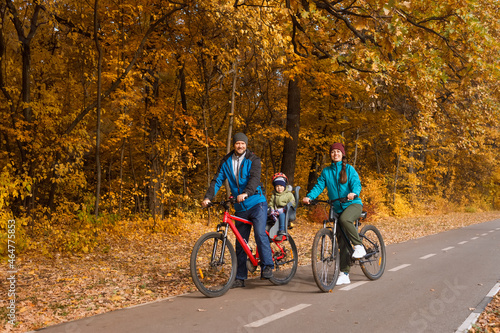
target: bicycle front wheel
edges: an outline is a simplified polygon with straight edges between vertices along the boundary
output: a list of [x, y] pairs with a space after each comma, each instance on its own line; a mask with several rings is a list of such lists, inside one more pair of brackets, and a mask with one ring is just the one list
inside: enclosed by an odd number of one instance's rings
[[316, 283], [320, 290], [324, 292], [329, 292], [334, 288], [338, 278], [340, 262], [338, 244], [331, 230], [327, 228], [323, 228], [316, 233], [313, 243], [311, 259], [312, 261], [312, 266], [313, 276]]
[[274, 269], [273, 276], [270, 280], [273, 284], [277, 285], [281, 285], [286, 284], [292, 279], [296, 272], [298, 264], [298, 254], [296, 245], [292, 237], [288, 235], [285, 240], [277, 242], [271, 240], [271, 248], [273, 252]]
[[365, 225], [359, 234], [359, 235], [366, 250], [367, 254], [364, 258], [360, 259], [360, 265], [363, 272], [368, 279], [375, 280], [381, 277], [385, 269], [386, 261], [386, 251], [384, 242], [380, 231], [372, 225]]
[[237, 262], [235, 250], [231, 243], [228, 240], [223, 248], [224, 236], [217, 232], [211, 232], [201, 236], [195, 244], [191, 255], [190, 264], [191, 276], [195, 285], [201, 293], [208, 297], [217, 297], [226, 293], [230, 288], [235, 279], [236, 275]]

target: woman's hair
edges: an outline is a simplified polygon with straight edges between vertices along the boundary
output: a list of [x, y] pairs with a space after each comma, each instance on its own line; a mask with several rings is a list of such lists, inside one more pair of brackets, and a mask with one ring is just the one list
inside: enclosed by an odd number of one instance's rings
[[342, 158], [342, 168], [340, 174], [340, 182], [341, 184], [345, 184], [347, 181], [347, 175], [346, 171], [347, 157], [344, 155]]

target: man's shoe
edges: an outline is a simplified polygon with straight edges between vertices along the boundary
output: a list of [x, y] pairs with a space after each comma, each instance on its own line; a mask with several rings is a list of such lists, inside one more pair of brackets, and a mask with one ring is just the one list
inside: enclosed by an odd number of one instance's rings
[[245, 287], [245, 281], [240, 279], [236, 279], [233, 283], [231, 287], [231, 289], [236, 288], [240, 288]]
[[336, 283], [336, 285], [350, 284], [350, 281], [349, 274], [345, 272], [340, 272], [338, 279]]
[[354, 252], [352, 256], [353, 258], [358, 259], [362, 258], [366, 255], [366, 251], [362, 245], [355, 245], [354, 248]]
[[267, 267], [264, 267], [261, 273], [261, 279], [269, 279], [273, 277], [273, 275], [272, 268], [269, 266], [265, 266]]

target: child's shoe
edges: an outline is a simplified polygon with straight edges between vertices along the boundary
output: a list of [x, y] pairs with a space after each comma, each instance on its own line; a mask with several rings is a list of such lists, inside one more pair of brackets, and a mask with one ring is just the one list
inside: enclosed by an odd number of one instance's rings
[[284, 230], [279, 230], [275, 239], [277, 240], [275, 241], [282, 241], [284, 237], [285, 235], [286, 237], [286, 234]]

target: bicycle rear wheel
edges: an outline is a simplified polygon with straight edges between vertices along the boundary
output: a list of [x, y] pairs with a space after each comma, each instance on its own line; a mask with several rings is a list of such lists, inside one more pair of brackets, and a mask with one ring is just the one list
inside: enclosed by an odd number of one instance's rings
[[237, 263], [236, 254], [232, 244], [227, 240], [224, 249], [223, 244], [224, 236], [217, 232], [210, 232], [201, 236], [195, 244], [191, 256], [190, 262], [191, 276], [195, 285], [201, 293], [208, 297], [217, 297], [226, 293], [230, 288], [235, 279]]
[[366, 250], [367, 254], [364, 258], [360, 259], [360, 265], [363, 272], [368, 279], [375, 280], [381, 277], [385, 269], [386, 261], [386, 251], [384, 242], [380, 231], [372, 225], [365, 225], [359, 234], [363, 244]]
[[273, 276], [270, 280], [273, 284], [277, 285], [281, 285], [286, 284], [292, 279], [296, 272], [298, 264], [298, 254], [296, 245], [292, 237], [288, 235], [285, 240], [277, 242], [271, 241], [271, 248], [273, 252], [274, 269]]
[[316, 233], [313, 243], [311, 259], [312, 261], [312, 268], [314, 280], [319, 288], [324, 292], [329, 292], [334, 288], [338, 278], [340, 262], [338, 244], [331, 230], [327, 228], [323, 228]]

